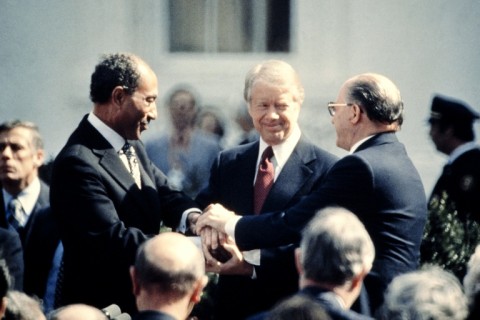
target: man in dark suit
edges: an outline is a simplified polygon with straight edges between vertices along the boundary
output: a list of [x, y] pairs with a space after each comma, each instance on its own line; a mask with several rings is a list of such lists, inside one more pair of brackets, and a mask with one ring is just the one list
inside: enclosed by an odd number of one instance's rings
[[182, 234], [170, 232], [165, 232], [147, 241], [139, 248], [134, 266], [130, 267], [130, 273], [139, 314], [134, 315], [133, 320], [174, 320], [187, 319], [194, 305], [200, 301], [203, 290], [208, 281], [205, 271], [204, 258], [200, 249], [189, 239]]
[[[272, 211], [283, 210], [293, 205], [320, 185], [327, 172], [336, 160], [336, 157], [312, 144], [302, 135], [297, 121], [304, 98], [304, 90], [298, 75], [289, 64], [278, 60], [269, 60], [255, 66], [246, 74], [244, 96], [250, 116], [256, 129], [260, 135], [260, 141], [245, 144], [221, 153], [211, 169], [209, 186], [198, 195], [197, 201], [204, 207], [217, 202], [236, 212], [254, 213], [255, 207], [254, 183], [258, 180], [257, 169], [260, 165], [262, 153], [269, 147], [274, 151], [270, 160], [273, 164], [274, 174], [272, 185], [262, 206], [258, 208], [256, 214]], [[291, 244], [284, 247], [246, 253], [241, 274], [228, 270], [230, 262], [211, 269], [220, 273], [215, 300], [215, 313], [217, 319], [243, 319], [247, 316], [269, 308], [279, 300], [297, 291], [298, 287], [298, 275], [295, 269], [293, 252], [295, 245]]]
[[[234, 237], [237, 245], [243, 250], [258, 248], [266, 248], [298, 240], [302, 229], [318, 209], [331, 205], [338, 205], [346, 208], [355, 213], [364, 224], [375, 245], [376, 255], [372, 270], [365, 280], [365, 286], [368, 292], [372, 313], [381, 303], [384, 290], [394, 276], [418, 268], [419, 249], [426, 218], [426, 202], [424, 189], [419, 175], [402, 144], [398, 140], [394, 132], [399, 130], [403, 120], [403, 104], [398, 89], [390, 80], [383, 76], [369, 73], [356, 76], [345, 82], [340, 91], [336, 102], [329, 103], [328, 107], [337, 135], [337, 146], [352, 153], [338, 161], [329, 172], [324, 182], [308, 196], [294, 206], [286, 210], [256, 216], [248, 215], [240, 217], [218, 205], [213, 205], [202, 215], [197, 223], [197, 230], [201, 230], [204, 226], [211, 226]], [[205, 244], [215, 247], [216, 242]]]
[[475, 143], [474, 122], [480, 117], [479, 113], [463, 102], [443, 96], [435, 96], [432, 101], [430, 119], [430, 136], [437, 149], [449, 157], [446, 165], [432, 192], [429, 202], [429, 216], [421, 248], [422, 262], [437, 264], [454, 273], [461, 282], [465, 274], [467, 262], [480, 242], [480, 147]]
[[[374, 246], [370, 237], [364, 226], [354, 214], [347, 210], [339, 207], [328, 207], [318, 212], [303, 231], [300, 248], [296, 249], [296, 263], [300, 278], [300, 290], [296, 295], [305, 295], [313, 298], [329, 315], [334, 320], [372, 319], [350, 310], [350, 308], [359, 295], [363, 280], [370, 270], [375, 254]], [[263, 319], [267, 317], [267, 312], [250, 319]]]
[[22, 291], [23, 286], [24, 270], [24, 262], [22, 246], [18, 233], [0, 227], [0, 260], [3, 259], [5, 266], [8, 270], [8, 273], [12, 280], [11, 289]]
[[64, 266], [61, 304], [84, 303], [100, 308], [113, 304], [119, 305], [121, 310], [131, 314], [136, 311], [129, 275], [129, 267], [133, 264], [136, 250], [143, 241], [159, 233], [162, 222], [171, 227], [183, 228], [190, 212], [199, 210], [194, 202], [181, 192], [170, 188], [166, 176], [150, 162], [142, 144], [139, 140], [141, 132], [147, 129], [149, 122], [157, 117], [156, 99], [158, 94], [156, 75], [148, 65], [137, 56], [122, 53], [106, 55], [102, 59], [91, 76], [90, 96], [94, 106], [92, 112], [84, 117], [55, 160], [52, 173], [51, 192], [51, 205], [53, 213], [59, 220], [64, 251]]
[[[48, 312], [53, 306], [53, 292], [60, 260], [58, 251], [61, 251], [60, 237], [57, 223], [50, 212], [49, 203], [49, 186], [39, 178], [38, 171], [44, 160], [43, 142], [37, 126], [31, 122], [14, 120], [0, 124], [0, 179], [2, 190], [0, 197], [0, 226], [18, 232], [22, 243], [25, 264], [23, 289], [27, 294], [36, 296], [42, 300], [44, 309]], [[11, 203], [18, 203], [18, 211], [12, 210]]]

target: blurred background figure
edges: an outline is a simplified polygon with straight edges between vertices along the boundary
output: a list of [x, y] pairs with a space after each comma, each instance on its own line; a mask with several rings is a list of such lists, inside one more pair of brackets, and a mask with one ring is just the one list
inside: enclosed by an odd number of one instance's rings
[[195, 125], [199, 110], [196, 97], [192, 89], [182, 86], [172, 91], [167, 100], [167, 106], [172, 127], [170, 133], [168, 134], [153, 138], [146, 142], [146, 150], [149, 157], [155, 165], [163, 171], [168, 176], [170, 184], [183, 191], [190, 196], [193, 197], [202, 189], [207, 185], [208, 181], [210, 168], [219, 151], [221, 150], [215, 138], [205, 134], [196, 128]]
[[211, 106], [206, 106], [201, 109], [198, 115], [197, 123], [197, 127], [203, 132], [208, 135], [210, 135], [217, 140], [219, 145], [222, 150], [225, 146], [226, 130], [226, 125], [224, 116], [222, 112], [218, 108]]
[[467, 271], [465, 276], [463, 280], [464, 290], [468, 301], [469, 309], [469, 315], [468, 319], [474, 320], [475, 319], [480, 319], [480, 245], [477, 245], [474, 253], [471, 257], [468, 263], [467, 267]]
[[475, 143], [474, 122], [479, 119], [480, 114], [464, 102], [447, 97], [436, 95], [432, 101], [429, 121], [430, 127], [430, 136], [438, 151], [448, 156], [447, 162], [434, 188], [429, 201], [429, 214], [421, 248], [421, 256], [423, 263], [437, 264], [446, 269], [452, 271], [461, 282], [466, 272], [466, 265], [476, 246], [480, 241], [480, 147]]
[[437, 266], [428, 266], [423, 269], [400, 275], [393, 279], [386, 291], [384, 302], [378, 313], [376, 318], [382, 320], [415, 320], [419, 319], [440, 320], [462, 320], [466, 318], [468, 312], [467, 305], [467, 301], [460, 283], [452, 273], [444, 270]]
[[39, 300], [24, 293], [19, 291], [9, 291], [7, 294], [7, 306], [5, 314], [4, 320], [47, 320], [44, 314]]
[[235, 117], [235, 121], [241, 130], [241, 134], [238, 141], [238, 144], [246, 144], [255, 141], [259, 139], [259, 135], [258, 131], [254, 127], [253, 121], [248, 111], [248, 106], [246, 102], [242, 102], [242, 103], [237, 109]]
[[139, 313], [133, 316], [134, 320], [160, 319], [169, 320], [183, 320], [187, 318], [194, 306], [200, 301], [203, 290], [208, 281], [205, 271], [204, 258], [199, 248], [189, 239], [182, 234], [171, 232], [164, 232], [147, 241], [139, 248], [135, 264], [130, 271], [136, 303]]

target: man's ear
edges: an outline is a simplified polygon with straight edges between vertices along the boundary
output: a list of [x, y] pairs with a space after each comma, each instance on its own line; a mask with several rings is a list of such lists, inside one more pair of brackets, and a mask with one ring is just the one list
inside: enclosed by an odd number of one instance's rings
[[6, 311], [8, 301], [7, 297], [4, 297], [0, 299], [0, 319], [3, 319], [4, 316]]
[[357, 104], [353, 104], [351, 107], [352, 111], [352, 115], [351, 122], [355, 124], [359, 122], [361, 118], [363, 111]]
[[296, 248], [295, 251], [295, 263], [297, 271], [301, 277], [302, 273], [303, 275], [303, 269], [301, 261], [302, 259], [302, 252], [300, 248]]
[[42, 149], [36, 149], [38, 150], [34, 151], [34, 162], [37, 168], [39, 168], [42, 164], [43, 166], [44, 160], [44, 150]]
[[196, 282], [194, 289], [192, 293], [191, 300], [194, 304], [196, 304], [200, 302], [203, 291], [208, 282], [208, 278], [205, 274], [203, 277]]
[[127, 94], [126, 95], [125, 89], [121, 86], [116, 86], [112, 91], [111, 96], [112, 102], [116, 105], [122, 105], [125, 98]]
[[369, 272], [370, 269], [364, 267], [361, 272], [357, 275], [354, 276], [351, 281], [350, 291], [352, 291], [362, 286], [363, 280]]
[[130, 272], [130, 276], [132, 284], [132, 291], [135, 297], [139, 292], [139, 287], [137, 283], [137, 279], [135, 267], [133, 266], [131, 266], [129, 270]]

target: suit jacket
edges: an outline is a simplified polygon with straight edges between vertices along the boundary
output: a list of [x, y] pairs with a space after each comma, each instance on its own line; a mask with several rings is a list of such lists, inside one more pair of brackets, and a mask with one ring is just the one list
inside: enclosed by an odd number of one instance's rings
[[422, 262], [437, 264], [453, 272], [461, 282], [466, 272], [466, 266], [477, 245], [480, 241], [480, 202], [478, 198], [480, 194], [480, 148], [476, 148], [463, 153], [450, 164], [446, 165], [432, 192], [429, 204], [429, 213], [427, 226], [421, 248]]
[[[49, 200], [49, 186], [40, 180], [40, 193], [35, 205], [27, 221], [26, 225], [18, 230], [22, 244], [24, 259], [24, 292], [43, 299], [49, 274], [56, 249], [60, 241], [59, 231], [57, 222], [53, 217], [50, 211]], [[0, 226], [5, 228], [9, 227], [6, 219], [6, 215], [3, 204], [0, 208]], [[4, 193], [0, 192], [1, 203], [4, 204], [3, 194]]]
[[64, 251], [64, 268], [61, 304], [80, 302], [102, 308], [111, 304], [117, 304], [126, 313], [134, 313], [136, 309], [129, 276], [129, 267], [133, 265], [137, 249], [146, 239], [159, 233], [161, 221], [171, 227], [179, 225], [182, 213], [189, 208], [197, 207], [195, 203], [181, 192], [171, 189], [164, 174], [149, 161], [141, 141], [131, 141], [131, 145], [135, 148], [141, 173], [142, 189], [138, 187], [116, 152], [103, 136], [90, 124], [85, 116], [55, 160], [53, 169], [51, 187], [51, 205], [53, 213], [59, 220]]
[[23, 258], [23, 253], [21, 241], [19, 236], [17, 232], [11, 231], [7, 229], [0, 227], [0, 259], [4, 259], [8, 268], [12, 281], [11, 287], [15, 290], [22, 291], [23, 287], [24, 261]]
[[149, 310], [145, 311], [142, 311], [133, 316], [132, 320], [176, 320], [175, 318], [168, 314], [158, 311]]
[[439, 196], [444, 190], [455, 204], [462, 217], [466, 219], [471, 217], [473, 219], [480, 222], [480, 202], [477, 200], [480, 193], [480, 165], [480, 148], [474, 148], [462, 154], [450, 164], [445, 166], [445, 169], [437, 182], [432, 193], [432, 197]]
[[[280, 299], [293, 293], [298, 290], [298, 276], [295, 268], [293, 252], [296, 244], [285, 243], [285, 246], [261, 250], [261, 265], [256, 267], [257, 279], [253, 281], [250, 277], [225, 275], [220, 276], [217, 288], [216, 311], [217, 319], [243, 319], [248, 315], [267, 309]], [[199, 194], [196, 201], [204, 207], [211, 203], [217, 202], [236, 212], [253, 213], [253, 185], [259, 149], [259, 141], [239, 146], [221, 153], [212, 167], [208, 187]], [[302, 137], [297, 144], [270, 191], [261, 212], [285, 209], [292, 206], [314, 189], [319, 187], [328, 171], [337, 159], [332, 154], [320, 149]]]
[[[330, 291], [317, 287], [307, 287], [298, 292], [297, 295], [306, 295], [312, 298], [321, 305], [326, 312], [331, 318], [333, 320], [373, 320], [373, 318], [366, 316], [362, 315], [351, 310], [345, 309], [342, 306], [334, 293]], [[269, 315], [268, 311], [256, 315], [252, 317], [248, 318], [248, 320], [261, 320], [266, 319]]]
[[357, 215], [364, 224], [372, 239], [375, 246], [376, 254], [372, 270], [364, 282], [370, 297], [372, 312], [382, 303], [384, 290], [395, 275], [417, 269], [419, 261], [419, 249], [426, 218], [427, 205], [424, 189], [419, 174], [409, 158], [403, 145], [399, 142], [394, 133], [381, 133], [364, 142], [354, 153], [343, 158], [335, 164], [320, 187], [295, 206], [282, 212], [274, 212], [255, 217], [249, 216], [240, 219], [235, 230], [236, 244], [243, 249], [264, 248], [296, 241], [300, 238], [301, 231], [318, 209], [331, 205], [337, 205], [347, 208]]

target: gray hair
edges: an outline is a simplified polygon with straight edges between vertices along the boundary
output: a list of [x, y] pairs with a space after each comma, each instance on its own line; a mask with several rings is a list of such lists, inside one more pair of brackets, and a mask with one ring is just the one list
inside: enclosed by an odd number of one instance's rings
[[300, 247], [302, 252], [302, 264], [306, 278], [322, 283], [327, 283], [337, 285], [342, 285], [366, 269], [369, 270], [372, 265], [375, 253], [374, 245], [369, 235], [361, 221], [352, 212], [340, 207], [329, 207], [319, 211], [316, 215], [303, 231], [303, 235]]
[[403, 118], [404, 106], [398, 89], [394, 83], [389, 79], [381, 75], [372, 73], [366, 73], [352, 78], [348, 86], [348, 100], [352, 103], [358, 103], [366, 113], [370, 120], [386, 124], [398, 123], [400, 127], [403, 122]]
[[5, 314], [5, 320], [41, 320], [46, 319], [41, 306], [40, 300], [35, 297], [32, 297], [23, 292], [12, 290], [7, 293], [7, 308]]
[[30, 130], [30, 135], [32, 146], [36, 149], [34, 150], [39, 150], [44, 148], [44, 143], [39, 131], [39, 128], [33, 122], [17, 120], [8, 121], [0, 124], [0, 133], [7, 132], [12, 130], [16, 128], [24, 128]]
[[464, 290], [471, 309], [475, 303], [475, 299], [480, 295], [480, 245], [478, 245], [475, 250], [468, 263], [467, 272], [463, 280]]
[[468, 316], [467, 302], [459, 281], [453, 274], [444, 270], [437, 266], [427, 266], [422, 269], [395, 277], [388, 287], [385, 296], [385, 301], [379, 312], [379, 319], [392, 320], [441, 320], [445, 319], [458, 320], [464, 319]]
[[[8, 267], [6, 262], [4, 258], [0, 259], [0, 300], [7, 295], [7, 293], [11, 286], [11, 278]], [[3, 253], [0, 249], [0, 256], [3, 256]]]
[[294, 70], [292, 66], [285, 62], [280, 60], [268, 60], [255, 66], [247, 72], [245, 80], [244, 93], [244, 98], [246, 102], [250, 102], [251, 98], [251, 90], [255, 81], [260, 79], [279, 86], [284, 85], [287, 81], [287, 79], [293, 81], [294, 84], [297, 91], [295, 97], [298, 102], [303, 103], [304, 99], [304, 88], [300, 80], [298, 73]]

